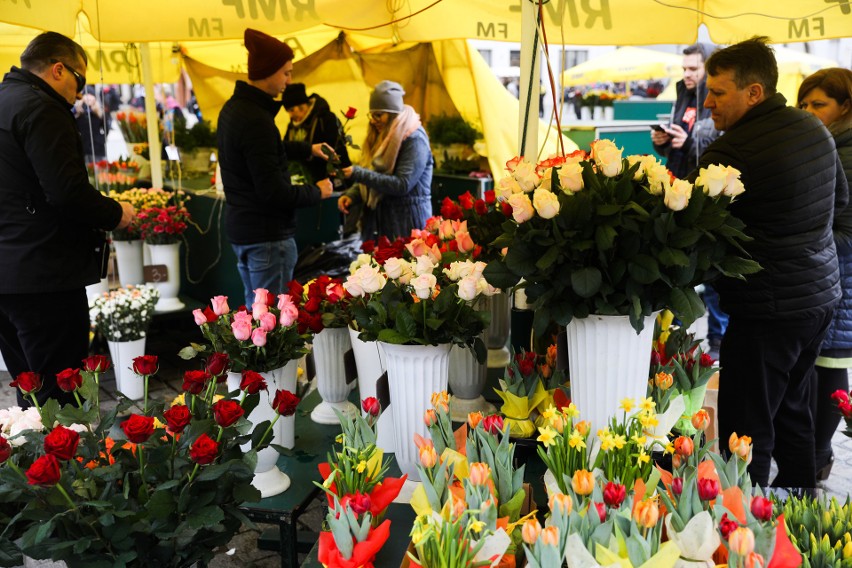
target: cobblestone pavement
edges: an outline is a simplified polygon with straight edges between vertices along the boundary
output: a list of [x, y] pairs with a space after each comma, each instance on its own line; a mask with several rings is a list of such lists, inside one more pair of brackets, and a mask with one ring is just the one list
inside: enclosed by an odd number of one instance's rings
[[[152, 381], [150, 387], [151, 397], [170, 402], [179, 392], [183, 371], [194, 367], [192, 362], [186, 362], [177, 357], [177, 351], [191, 340], [198, 341], [191, 337], [193, 329], [162, 329], [151, 334], [146, 352], [160, 356], [160, 372]], [[230, 543], [231, 554], [220, 553], [209, 566], [213, 568], [245, 567], [266, 568], [281, 566], [277, 551], [263, 550], [258, 549], [258, 538], [263, 530], [276, 528], [271, 525], [260, 525], [253, 529], [245, 527]], [[830, 478], [820, 487], [829, 495], [844, 501], [852, 492], [852, 439], [845, 437], [839, 429], [833, 440], [835, 461]], [[324, 500], [317, 499], [300, 518], [299, 530], [316, 533], [319, 529], [324, 515]], [[0, 408], [6, 408], [16, 404], [15, 393], [8, 385], [12, 378], [7, 372], [0, 371]], [[102, 389], [101, 400], [109, 404], [115, 402], [115, 383], [111, 370], [102, 379]]]

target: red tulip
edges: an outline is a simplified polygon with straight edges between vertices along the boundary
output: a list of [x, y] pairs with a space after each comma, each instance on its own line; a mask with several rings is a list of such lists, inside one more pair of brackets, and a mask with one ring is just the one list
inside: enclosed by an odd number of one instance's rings
[[718, 480], [706, 478], [698, 479], [698, 492], [699, 498], [703, 501], [709, 501], [715, 498], [720, 492], [720, 485]]
[[768, 499], [760, 496], [755, 496], [752, 500], [750, 509], [755, 518], [762, 521], [770, 521], [772, 517], [773, 509], [772, 502]]
[[604, 501], [608, 507], [618, 508], [626, 497], [626, 488], [624, 485], [615, 483], [611, 481], [604, 486], [603, 495]]

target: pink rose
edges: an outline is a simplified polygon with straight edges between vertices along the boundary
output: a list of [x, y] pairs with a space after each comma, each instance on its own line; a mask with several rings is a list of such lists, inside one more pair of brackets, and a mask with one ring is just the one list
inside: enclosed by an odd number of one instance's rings
[[455, 239], [458, 246], [458, 250], [465, 253], [470, 251], [474, 249], [475, 244], [473, 240], [468, 232], [460, 232], [455, 235]]
[[268, 298], [269, 294], [268, 290], [261, 288], [257, 288], [259, 289], [254, 290], [255, 296], [253, 308], [254, 310], [254, 305], [259, 304], [267, 305]]
[[279, 294], [278, 299], [277, 310], [283, 311], [287, 306], [294, 305], [292, 298], [289, 294]]
[[231, 326], [232, 331], [236, 339], [240, 341], [244, 341], [248, 340], [251, 336], [252, 332], [251, 328], [251, 324], [244, 321], [234, 321]]
[[228, 298], [225, 296], [219, 295], [221, 296], [216, 296], [211, 299], [211, 302], [214, 313], [219, 316], [229, 313], [230, 309], [227, 302]]
[[275, 315], [268, 311], [260, 317], [260, 328], [267, 332], [272, 331], [276, 326], [277, 321]]
[[252, 315], [254, 319], [259, 320], [266, 313], [268, 313], [268, 306], [264, 303], [254, 303], [252, 306]]
[[207, 319], [202, 310], [200, 309], [196, 309], [192, 311], [196, 325], [200, 326], [207, 323]]
[[258, 347], [262, 347], [266, 345], [267, 337], [267, 333], [264, 329], [260, 328], [255, 328], [251, 333], [251, 339], [253, 344]]
[[243, 311], [239, 311], [234, 314], [234, 322], [246, 323], [251, 326], [253, 319], [251, 314], [247, 312]]
[[427, 254], [429, 251], [429, 247], [422, 239], [416, 239], [405, 245], [407, 250], [413, 255], [411, 256], [418, 257]]
[[279, 297], [278, 309], [280, 310], [280, 324], [284, 327], [291, 327], [298, 317], [298, 309], [291, 299], [289, 295], [281, 294]]

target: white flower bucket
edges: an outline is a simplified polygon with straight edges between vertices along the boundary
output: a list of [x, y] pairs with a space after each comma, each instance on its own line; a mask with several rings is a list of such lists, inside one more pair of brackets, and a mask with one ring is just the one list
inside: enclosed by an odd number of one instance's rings
[[155, 308], [159, 312], [173, 311], [181, 309], [185, 306], [178, 298], [180, 287], [180, 259], [179, 254], [180, 242], [171, 244], [155, 245], [149, 244], [152, 266], [165, 265], [168, 271], [167, 278], [162, 280], [155, 280], [152, 284], [158, 289], [160, 296]]
[[494, 406], [487, 402], [481, 394], [484, 388], [487, 377], [487, 369], [485, 365], [478, 363], [475, 357], [468, 349], [453, 345], [450, 352], [448, 368], [448, 384], [453, 396], [451, 402], [451, 420], [458, 422], [465, 422], [469, 413], [479, 411], [485, 414], [491, 414], [496, 410]]
[[113, 244], [116, 254], [119, 281], [122, 286], [133, 285], [140, 285], [144, 284], [143, 268], [143, 242], [139, 240], [124, 241], [120, 240], [114, 240]]
[[[377, 396], [377, 381], [386, 370], [385, 358], [379, 342], [374, 341], [368, 342], [361, 341], [358, 337], [359, 332], [349, 327], [350, 340], [354, 354], [358, 377], [358, 386], [360, 399]], [[391, 453], [395, 451], [394, 421], [393, 406], [389, 404], [388, 408], [382, 408], [382, 413], [376, 426], [377, 444], [385, 453]]]
[[111, 357], [116, 380], [116, 389], [130, 399], [135, 400], [141, 400], [144, 396], [144, 383], [143, 378], [133, 372], [133, 359], [145, 355], [146, 338], [139, 339], [130, 341], [107, 341]]
[[108, 278], [102, 278], [99, 282], [86, 286], [86, 290], [87, 298], [90, 303], [95, 298], [101, 296], [109, 291], [109, 285]]
[[[298, 360], [291, 360], [284, 367], [260, 373], [267, 383], [268, 391], [261, 391], [259, 404], [246, 418], [253, 424], [274, 420], [276, 414], [272, 407], [273, 399], [277, 390], [283, 389], [295, 393], [296, 389]], [[270, 446], [257, 453], [257, 463], [252, 485], [259, 490], [264, 498], [282, 493], [290, 487], [290, 478], [278, 469], [277, 464], [279, 457], [279, 452]], [[273, 428], [271, 444], [276, 444], [292, 450], [295, 444], [295, 415], [287, 417], [280, 417]], [[241, 379], [241, 373], [228, 372], [227, 385], [229, 391], [239, 390]], [[242, 445], [243, 452], [251, 449], [251, 443]]]
[[414, 441], [415, 433], [427, 438], [431, 437], [423, 420], [424, 413], [431, 405], [431, 397], [433, 393], [446, 390], [448, 385], [449, 344], [435, 346], [413, 345], [400, 345], [381, 343], [386, 358], [391, 399], [394, 410], [396, 441], [396, 459], [402, 473], [407, 474], [412, 481], [420, 481], [417, 465], [419, 461], [419, 453]]
[[566, 330], [572, 398], [582, 419], [591, 421], [591, 433], [606, 427], [611, 417], [618, 414], [621, 401], [627, 397], [637, 402], [645, 399], [651, 355], [655, 314], [645, 317], [643, 332], [638, 335], [631, 325], [628, 316], [606, 316], [593, 314], [585, 318], [573, 318]]
[[311, 413], [311, 419], [320, 424], [339, 424], [339, 420], [334, 411], [335, 409], [345, 416], [353, 418], [358, 410], [347, 399], [351, 390], [346, 380], [344, 361], [344, 353], [351, 348], [348, 328], [325, 328], [314, 336], [313, 343], [313, 353], [316, 370], [316, 386], [322, 400]]
[[510, 355], [507, 345], [510, 333], [511, 315], [511, 296], [504, 291], [489, 297], [484, 297], [485, 305], [490, 312], [491, 318], [489, 325], [485, 330], [484, 339], [488, 351], [487, 368], [502, 368], [508, 365], [510, 361]]

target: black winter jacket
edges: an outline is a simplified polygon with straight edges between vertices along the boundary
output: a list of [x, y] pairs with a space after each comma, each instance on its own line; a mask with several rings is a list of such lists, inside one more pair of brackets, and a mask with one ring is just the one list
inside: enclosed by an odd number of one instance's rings
[[295, 236], [295, 209], [318, 204], [322, 196], [318, 188], [311, 186], [292, 186], [286, 156], [280, 134], [273, 120], [280, 109], [280, 103], [264, 92], [242, 81], [237, 81], [233, 96], [224, 105], [218, 119], [217, 140], [219, 159], [226, 200], [225, 229], [231, 244], [247, 245], [286, 239]]
[[[740, 120], [707, 148], [700, 161], [700, 168], [712, 164], [730, 165], [740, 170], [745, 190], [730, 206], [730, 212], [746, 224], [746, 233], [755, 239], [745, 244], [746, 249], [764, 270], [746, 277], [745, 281], [723, 277], [714, 283], [720, 295], [722, 309], [732, 315], [758, 319], [798, 319], [812, 317], [833, 307], [840, 297], [838, 261], [831, 229], [835, 210], [842, 210], [848, 202], [848, 187], [839, 162], [832, 137], [818, 119], [803, 111], [787, 106], [783, 95], [775, 94], [748, 111]], [[692, 181], [697, 175], [697, 171], [689, 175]]]
[[69, 103], [43, 80], [30, 72], [13, 67], [0, 84], [0, 275], [0, 293], [44, 293], [80, 289], [99, 280], [104, 240], [103, 231], [115, 228], [121, 219], [122, 209], [116, 201], [101, 194], [88, 181], [81, 139]]
[[[667, 158], [666, 167], [679, 178], [683, 178], [696, 168], [700, 157], [709, 144], [719, 136], [719, 132], [714, 128], [710, 115], [710, 110], [703, 107], [706, 96], [706, 82], [703, 78], [696, 87], [694, 95], [697, 116], [692, 128], [683, 146], [678, 149], [672, 148], [670, 141], [663, 145], [653, 145], [656, 153]], [[676, 124], [687, 130], [688, 126], [683, 120], [686, 109], [693, 95], [687, 91], [684, 81], [680, 80], [676, 85], [676, 100], [672, 118], [672, 124]]]
[[[312, 94], [309, 98], [313, 105], [310, 109], [307, 116], [298, 124], [291, 121], [288, 125], [284, 138], [285, 148], [289, 157], [299, 161], [309, 182], [314, 183], [319, 180], [329, 177], [327, 161], [312, 155], [309, 151], [298, 156], [291, 152], [291, 144], [298, 144], [308, 148], [314, 144], [325, 142], [334, 149], [341, 161], [341, 167], [347, 167], [352, 165], [345, 142], [340, 135], [340, 121], [330, 109], [328, 102], [317, 94]], [[335, 178], [335, 183], [342, 181]]]

